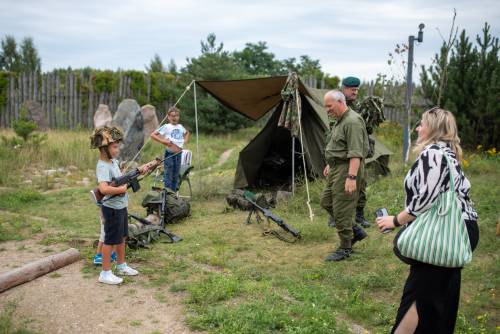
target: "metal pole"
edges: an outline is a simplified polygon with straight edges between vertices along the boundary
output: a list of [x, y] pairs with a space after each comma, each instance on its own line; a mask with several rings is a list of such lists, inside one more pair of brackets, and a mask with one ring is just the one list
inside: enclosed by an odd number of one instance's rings
[[414, 44], [415, 38], [413, 35], [409, 37], [408, 61], [407, 65], [406, 90], [405, 103], [406, 119], [403, 136], [403, 160], [406, 165], [409, 159], [409, 152], [411, 144], [411, 138], [410, 134], [411, 124], [411, 101], [413, 88], [412, 77], [413, 64], [413, 60]]
[[292, 134], [291, 139], [292, 137], [292, 195], [296, 194], [295, 193], [295, 138]]

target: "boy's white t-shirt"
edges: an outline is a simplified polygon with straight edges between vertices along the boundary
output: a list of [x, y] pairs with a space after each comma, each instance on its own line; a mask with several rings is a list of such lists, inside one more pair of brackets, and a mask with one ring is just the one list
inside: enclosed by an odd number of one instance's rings
[[187, 130], [180, 124], [178, 124], [174, 125], [169, 123], [163, 125], [159, 128], [156, 131], [165, 138], [169, 139], [170, 141], [179, 147], [182, 148], [184, 143], [184, 135], [186, 134]]

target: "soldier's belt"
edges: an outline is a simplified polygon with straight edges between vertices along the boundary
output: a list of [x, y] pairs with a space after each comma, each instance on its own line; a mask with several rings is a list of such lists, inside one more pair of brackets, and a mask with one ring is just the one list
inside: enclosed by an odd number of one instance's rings
[[335, 165], [346, 164], [350, 161], [347, 159], [330, 159], [329, 158], [328, 163], [330, 166]]

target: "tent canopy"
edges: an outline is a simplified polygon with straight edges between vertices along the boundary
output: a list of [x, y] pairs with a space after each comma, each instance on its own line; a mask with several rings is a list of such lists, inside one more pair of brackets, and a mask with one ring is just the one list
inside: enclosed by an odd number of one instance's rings
[[[281, 92], [287, 80], [287, 75], [274, 77], [240, 80], [216, 81], [199, 81], [195, 82], [221, 103], [227, 107], [253, 120], [258, 120], [272, 110], [273, 112], [263, 129], [256, 135], [240, 153], [234, 183], [235, 188], [290, 185], [291, 180], [292, 164], [295, 160], [295, 173], [304, 173], [301, 166], [302, 156], [300, 141], [297, 145], [298, 138], [292, 137], [289, 130], [278, 125], [282, 104]], [[299, 92], [301, 96], [303, 147], [309, 176], [321, 176], [325, 163], [323, 151], [325, 143], [325, 133], [328, 128], [328, 118], [323, 106], [323, 96], [327, 91], [308, 87], [299, 80]], [[378, 161], [377, 166], [383, 175], [389, 171], [382, 167], [392, 152], [376, 140], [375, 156], [367, 161], [368, 165], [374, 161]], [[294, 149], [295, 158], [292, 155], [292, 146]]]
[[[197, 84], [203, 88], [221, 103], [231, 109], [255, 121], [262, 117], [277, 104], [281, 102], [281, 91], [285, 84], [288, 76], [277, 76], [275, 77], [238, 80], [216, 81], [196, 81]], [[308, 89], [300, 81], [299, 91], [303, 94], [307, 94]]]

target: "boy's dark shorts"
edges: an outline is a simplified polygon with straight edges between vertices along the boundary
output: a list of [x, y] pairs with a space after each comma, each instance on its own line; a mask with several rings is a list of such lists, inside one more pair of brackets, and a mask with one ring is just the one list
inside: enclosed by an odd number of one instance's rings
[[104, 225], [105, 237], [104, 244], [109, 245], [117, 245], [123, 243], [123, 238], [128, 236], [128, 215], [127, 208], [119, 209], [115, 209], [104, 206], [102, 206], [102, 212], [104, 220]]

